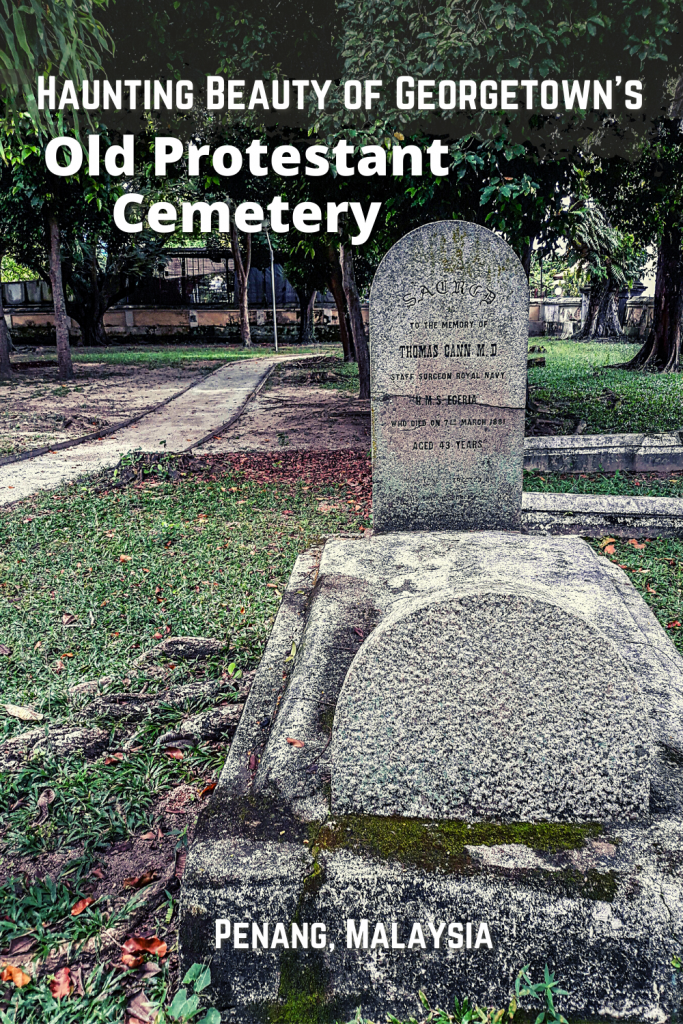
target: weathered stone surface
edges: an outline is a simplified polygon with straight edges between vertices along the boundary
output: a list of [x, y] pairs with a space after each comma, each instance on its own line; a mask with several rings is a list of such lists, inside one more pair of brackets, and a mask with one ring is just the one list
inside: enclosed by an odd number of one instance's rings
[[[506, 1006], [518, 970], [527, 963], [539, 979], [546, 963], [571, 992], [559, 1002], [562, 1012], [582, 1019], [670, 1021], [680, 1001], [670, 964], [683, 928], [683, 675], [681, 657], [624, 572], [577, 537], [536, 537], [499, 532], [444, 532], [329, 539], [322, 553], [310, 552], [298, 559], [216, 790], [203, 809], [183, 879], [180, 913], [181, 970], [211, 956], [211, 999], [229, 1021], [245, 1024], [281, 1016], [304, 1020], [311, 1005], [327, 1004], [330, 1020], [349, 1020], [359, 1005], [372, 1020], [418, 1015], [417, 990], [450, 1009], [454, 995], [467, 995], [481, 1005]], [[480, 823], [332, 814], [329, 805], [335, 742], [331, 741], [332, 712], [351, 662], [389, 620], [399, 620], [415, 602], [436, 603], [445, 590], [458, 602], [483, 593], [510, 594], [512, 581], [515, 598], [558, 608], [557, 621], [578, 620], [624, 659], [642, 697], [654, 742], [649, 769], [649, 820], [641, 825], [536, 824], [537, 840], [524, 823], [505, 824], [497, 817]], [[236, 949], [229, 941], [215, 947], [215, 919], [252, 923], [277, 922], [324, 923], [327, 937], [322, 949]], [[347, 920], [369, 921], [370, 935], [383, 922], [390, 940], [393, 923], [402, 942], [420, 921], [428, 948], [347, 948]], [[434, 949], [427, 925], [440, 922], [487, 923], [494, 948]], [[444, 858], [448, 829], [461, 836], [459, 849]], [[552, 846], [559, 827], [567, 827], [569, 843]], [[421, 860], [431, 832], [434, 864]], [[303, 741], [303, 748], [287, 743], [287, 737]], [[379, 842], [359, 842], [366, 833]]]
[[584, 536], [601, 537], [609, 534], [620, 537], [683, 537], [683, 500], [677, 498], [644, 496], [575, 494], [543, 492], [524, 492], [522, 499], [522, 530], [532, 533], [577, 534]]
[[332, 812], [466, 820], [638, 821], [649, 814], [649, 768], [651, 737], [644, 705], [632, 675], [614, 644], [581, 619], [562, 610], [557, 604], [514, 594], [481, 591], [460, 597], [449, 593], [410, 601], [380, 624], [355, 657], [339, 695], [332, 739]]
[[548, 472], [601, 472], [630, 471], [635, 472], [656, 471], [660, 472], [679, 471], [683, 466], [683, 447], [680, 431], [671, 433], [594, 435], [582, 436], [567, 435], [540, 437], [526, 437], [524, 441], [524, 468], [542, 470]]
[[369, 312], [372, 382], [373, 466], [373, 517], [376, 532], [431, 529], [516, 529], [520, 523], [527, 345], [528, 285], [521, 263], [504, 240], [481, 226], [459, 221], [443, 221], [416, 228], [392, 247], [381, 262], [373, 281]]

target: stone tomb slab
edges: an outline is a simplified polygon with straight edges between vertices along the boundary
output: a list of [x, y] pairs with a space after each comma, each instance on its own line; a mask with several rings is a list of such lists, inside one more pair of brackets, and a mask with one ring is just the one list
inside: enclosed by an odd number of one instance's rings
[[353, 659], [337, 702], [332, 741], [332, 812], [463, 820], [638, 821], [649, 815], [649, 769], [651, 736], [644, 703], [634, 677], [615, 645], [591, 625], [552, 602], [512, 593], [479, 590], [462, 596], [447, 592], [406, 601], [379, 625]]
[[528, 285], [520, 260], [504, 240], [484, 227], [460, 221], [443, 221], [422, 226], [407, 234], [387, 252], [375, 275], [370, 298], [371, 397], [373, 438], [373, 510], [375, 531], [520, 529], [527, 347]]
[[[267, 1019], [304, 1019], [302, 1007], [325, 1008], [330, 1020], [349, 1020], [359, 1005], [372, 1020], [419, 1015], [418, 990], [423, 989], [433, 1004], [450, 1007], [456, 993], [484, 1005], [506, 1006], [519, 969], [528, 963], [536, 980], [547, 964], [571, 995], [560, 1000], [560, 1011], [581, 1019], [671, 1021], [681, 999], [670, 964], [683, 932], [683, 661], [625, 573], [578, 538], [446, 532], [373, 535], [368, 539], [331, 538], [322, 549], [299, 556], [216, 789], [202, 810], [185, 870], [180, 900], [180, 969], [211, 959], [212, 985], [206, 994], [228, 1022], [251, 1024]], [[457, 775], [442, 809], [433, 779], [418, 776], [458, 764], [459, 748], [449, 737], [462, 726], [444, 699], [439, 713], [407, 692], [408, 710], [435, 744], [409, 749], [417, 773], [408, 778], [408, 792], [431, 799], [433, 816], [415, 817], [419, 805], [399, 804], [349, 813], [333, 809], [336, 763], [346, 770], [332, 726], [355, 666], [372, 665], [372, 645], [411, 616], [460, 606], [459, 623], [487, 625], [499, 648], [490, 645], [490, 679], [502, 679], [510, 666], [508, 691], [491, 683], [478, 710], [468, 693], [459, 694], [473, 735], [488, 722], [486, 778], [494, 779], [496, 753], [510, 769], [495, 790], [482, 787], [486, 820], [450, 819]], [[526, 753], [548, 774], [552, 793], [560, 793], [558, 764], [566, 766], [575, 819], [555, 803], [536, 812], [543, 788], [517, 784], [515, 762]], [[506, 641], [510, 616], [528, 632], [528, 727], [509, 730], [510, 752], [502, 746], [506, 692], [514, 696], [512, 716], [521, 717], [522, 640]], [[611, 748], [594, 748], [597, 779], [581, 779], [567, 755], [586, 713]], [[294, 922], [324, 925], [324, 936], [315, 948], [253, 943], [254, 931]], [[553, 685], [552, 665], [543, 663], [546, 643], [553, 661], [568, 643], [579, 651], [562, 694], [549, 694], [548, 718], [534, 714], [534, 688]], [[366, 741], [376, 753], [356, 775], [359, 792], [371, 793], [369, 774], [382, 773], [382, 723], [369, 688]], [[466, 935], [468, 921], [475, 936], [485, 921], [492, 944], [435, 947], [429, 925]], [[443, 631], [422, 639], [423, 652], [454, 658], [457, 627], [447, 613]], [[349, 920], [357, 931], [368, 921], [369, 942], [349, 940]], [[563, 695], [578, 720], [574, 734], [560, 705]], [[577, 744], [576, 767], [583, 769], [592, 747]], [[621, 788], [604, 771], [612, 752]], [[418, 923], [426, 946], [407, 944]], [[434, 754], [450, 743], [453, 756], [442, 764]], [[384, 697], [385, 720], [391, 721], [396, 703]], [[471, 642], [462, 655], [484, 656]], [[616, 737], [612, 721], [623, 723], [625, 737]], [[385, 930], [389, 947], [371, 939]], [[639, 763], [645, 777], [644, 794], [637, 780]], [[605, 817], [591, 818], [601, 800]], [[487, 684], [480, 671], [473, 685]], [[650, 756], [635, 749], [638, 738]]]

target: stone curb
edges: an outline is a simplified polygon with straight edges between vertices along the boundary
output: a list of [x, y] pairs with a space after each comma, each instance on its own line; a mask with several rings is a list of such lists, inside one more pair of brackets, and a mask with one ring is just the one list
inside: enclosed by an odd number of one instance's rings
[[522, 498], [522, 528], [524, 532], [538, 534], [577, 534], [588, 537], [597, 537], [612, 534], [618, 537], [683, 537], [683, 499], [663, 497], [608, 495], [584, 495], [540, 492], [524, 492]]
[[524, 441], [524, 469], [563, 473], [628, 471], [635, 472], [657, 471], [664, 472], [683, 470], [683, 430], [667, 433], [645, 434], [606, 434], [583, 436], [565, 435], [545, 437], [526, 437]]

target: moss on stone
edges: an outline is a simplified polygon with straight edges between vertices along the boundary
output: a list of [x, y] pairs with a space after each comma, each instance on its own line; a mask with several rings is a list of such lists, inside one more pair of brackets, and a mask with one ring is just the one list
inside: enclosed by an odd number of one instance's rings
[[459, 821], [441, 821], [390, 817], [349, 815], [335, 818], [320, 828], [315, 837], [315, 845], [322, 850], [346, 848], [365, 852], [383, 859], [409, 863], [429, 871], [453, 872], [463, 869], [468, 862], [465, 845], [521, 844], [538, 851], [550, 853], [583, 847], [587, 839], [602, 834], [601, 824], [575, 824], [547, 822], [513, 823], [470, 823]]

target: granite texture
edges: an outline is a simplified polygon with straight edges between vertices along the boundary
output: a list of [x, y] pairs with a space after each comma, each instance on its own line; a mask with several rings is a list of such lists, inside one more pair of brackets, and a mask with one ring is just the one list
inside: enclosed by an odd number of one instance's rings
[[480, 591], [457, 597], [447, 592], [408, 602], [380, 624], [355, 657], [338, 698], [332, 738], [332, 812], [462, 820], [639, 821], [649, 815], [649, 769], [651, 737], [644, 704], [631, 673], [614, 644], [586, 622], [553, 603], [510, 593]]
[[[213, 983], [207, 994], [229, 1024], [278, 1019], [351, 1019], [359, 1005], [372, 1020], [419, 1015], [417, 991], [450, 1010], [454, 994], [487, 1005], [506, 1006], [518, 970], [527, 963], [537, 979], [547, 963], [571, 994], [560, 1001], [560, 1009], [574, 1018], [668, 1023], [682, 1007], [670, 958], [679, 953], [683, 922], [683, 661], [625, 573], [578, 538], [445, 531], [328, 539], [323, 552], [306, 552], [297, 562], [217, 788], [203, 807], [188, 857], [180, 898], [180, 970], [210, 959]], [[645, 821], [581, 825], [568, 819], [569, 848], [549, 848], [528, 835], [526, 824], [501, 824], [501, 814], [479, 824], [361, 815], [339, 816], [329, 809], [336, 749], [331, 737], [332, 717], [349, 667], [390, 622], [400, 622], [412, 609], [437, 605], [445, 591], [451, 603], [476, 605], [481, 594], [513, 595], [525, 612], [538, 672], [526, 672], [530, 695], [548, 671], [539, 652], [564, 634], [616, 655], [604, 672], [616, 676], [616, 695], [626, 694], [626, 705], [604, 699], [601, 723], [633, 704], [637, 728], [651, 735]], [[492, 949], [396, 948], [348, 948], [346, 942], [347, 919], [398, 928], [403, 943], [417, 921], [429, 940], [429, 922], [487, 922]], [[322, 949], [237, 949], [228, 941], [215, 948], [215, 919], [249, 923], [323, 923], [328, 937]], [[460, 853], [441, 862], [439, 840], [434, 864], [416, 864], [398, 834], [444, 829], [465, 830]], [[440, 634], [422, 653], [439, 661], [455, 652]], [[512, 752], [547, 727], [532, 721], [531, 730], [510, 735]], [[365, 829], [388, 840], [389, 852], [355, 839]], [[504, 707], [499, 687], [481, 713]], [[581, 688], [587, 681], [582, 670], [560, 685]], [[436, 743], [448, 742], [447, 706]], [[463, 648], [477, 659], [487, 652], [470, 641]], [[629, 685], [636, 688], [644, 710], [638, 718]], [[502, 647], [500, 676], [514, 661]], [[536, 825], [552, 838], [560, 824]], [[550, 757], [561, 757], [549, 739], [542, 737]], [[413, 750], [400, 751], [407, 764], [417, 761]], [[395, 702], [384, 700], [386, 716], [396, 713]], [[541, 741], [532, 744], [531, 757], [539, 757]], [[429, 707], [418, 709], [428, 722]]]
[[683, 466], [683, 445], [680, 431], [667, 433], [641, 434], [566, 435], [542, 437], [526, 437], [524, 441], [524, 468], [548, 472], [577, 473], [625, 471], [636, 472], [660, 472], [679, 471]]
[[577, 494], [540, 492], [524, 492], [522, 496], [522, 530], [529, 533], [572, 534], [589, 537], [603, 537], [607, 535], [622, 537], [683, 537], [683, 500], [678, 498], [646, 496]]
[[375, 531], [507, 529], [519, 528], [521, 499], [527, 346], [528, 284], [520, 261], [504, 240], [484, 227], [460, 221], [444, 221], [421, 226], [406, 235], [388, 251], [376, 272], [370, 296], [371, 400], [373, 439], [373, 514]]

